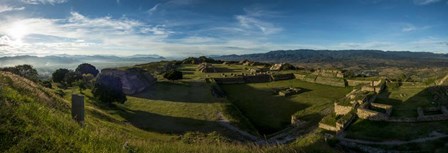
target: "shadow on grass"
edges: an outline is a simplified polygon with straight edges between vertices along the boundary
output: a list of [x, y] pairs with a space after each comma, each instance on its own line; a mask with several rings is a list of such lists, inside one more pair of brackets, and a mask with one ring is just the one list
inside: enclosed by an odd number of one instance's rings
[[131, 96], [141, 98], [152, 100], [160, 100], [172, 102], [196, 103], [213, 103], [220, 102], [212, 96], [210, 86], [203, 82], [171, 82], [159, 82], [152, 88], [146, 90], [140, 93]]
[[[124, 118], [126, 122], [138, 128], [146, 131], [153, 132], [169, 134], [182, 134], [189, 131], [196, 131], [203, 132], [207, 133], [215, 131], [220, 128], [216, 121], [210, 121], [194, 119], [182, 117], [177, 117], [162, 115], [144, 111], [136, 110], [132, 110], [125, 107], [120, 104], [105, 104], [97, 103], [96, 106], [104, 110], [105, 110], [109, 113], [116, 114]], [[97, 114], [92, 114], [97, 117], [105, 117], [104, 115], [96, 116]], [[115, 120], [106, 120], [112, 122], [118, 122]]]
[[[229, 101], [231, 101], [234, 105], [238, 107], [242, 114], [247, 117], [250, 121], [260, 133], [268, 135], [283, 129], [290, 125], [291, 116], [298, 111], [309, 107], [309, 105], [303, 104], [298, 103], [291, 100], [294, 95], [289, 97], [285, 97], [273, 95], [271, 89], [258, 89], [250, 86], [246, 84], [236, 84], [234, 85], [226, 85], [222, 86], [223, 90], [227, 93]], [[309, 89], [303, 91], [305, 92], [309, 91]]]

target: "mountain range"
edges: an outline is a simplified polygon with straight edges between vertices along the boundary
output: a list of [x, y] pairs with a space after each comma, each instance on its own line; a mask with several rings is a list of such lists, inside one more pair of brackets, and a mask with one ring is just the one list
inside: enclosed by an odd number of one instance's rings
[[341, 67], [373, 67], [390, 66], [403, 67], [407, 66], [422, 67], [444, 67], [448, 66], [448, 54], [441, 54], [429, 52], [392, 51], [370, 50], [323, 50], [302, 49], [298, 50], [284, 50], [272, 51], [265, 53], [238, 55], [228, 55], [213, 57], [220, 60], [237, 61], [244, 60], [244, 59], [262, 62], [279, 63], [286, 62], [306, 66], [310, 66], [323, 65]]

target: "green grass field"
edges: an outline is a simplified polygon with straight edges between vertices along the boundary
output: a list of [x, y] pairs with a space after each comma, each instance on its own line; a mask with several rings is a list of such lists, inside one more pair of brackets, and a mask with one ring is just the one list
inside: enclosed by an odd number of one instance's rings
[[[284, 128], [290, 124], [291, 115], [299, 111], [301, 118], [315, 124], [319, 121], [324, 114], [330, 112], [332, 108], [334, 100], [335, 100], [344, 96], [352, 89], [348, 88], [342, 88], [316, 84], [295, 80], [288, 80], [286, 81], [282, 81], [266, 83], [246, 84], [224, 85], [221, 86], [228, 96], [230, 101], [240, 109], [241, 111], [262, 133], [266, 134], [275, 132]], [[303, 89], [303, 93], [302, 93], [288, 97], [284, 97], [273, 95], [272, 88], [278, 88], [280, 87], [297, 87]]]

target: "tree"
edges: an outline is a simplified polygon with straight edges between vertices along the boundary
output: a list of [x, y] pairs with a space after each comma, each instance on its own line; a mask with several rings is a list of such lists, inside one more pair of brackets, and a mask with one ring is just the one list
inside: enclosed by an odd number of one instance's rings
[[59, 68], [61, 69], [57, 69], [54, 73], [53, 71], [52, 78], [53, 82], [62, 83], [64, 82], [65, 75], [70, 72], [68, 69], [67, 69]]
[[9, 67], [1, 69], [4, 71], [7, 71], [18, 75], [26, 78], [32, 81], [37, 82], [39, 80], [38, 77], [39, 76], [37, 70], [32, 67], [31, 65], [25, 64], [23, 65], [18, 65], [14, 67]]
[[64, 79], [65, 83], [70, 86], [72, 86], [73, 83], [81, 79], [82, 79], [82, 75], [78, 73], [73, 71], [69, 71], [69, 72], [65, 74]]
[[113, 102], [116, 102], [123, 103], [127, 100], [125, 95], [122, 90], [122, 84], [120, 78], [112, 76], [113, 75], [100, 75], [97, 80], [92, 91], [93, 94], [99, 101], [110, 104]]
[[82, 75], [87, 74], [91, 74], [96, 77], [99, 72], [99, 70], [97, 70], [95, 66], [92, 65], [87, 63], [82, 63], [84, 64], [80, 64], [76, 69], [75, 72], [76, 72]]
[[169, 80], [178, 80], [183, 78], [183, 75], [181, 71], [173, 70], [169, 70], [171, 71], [166, 72], [163, 77]]

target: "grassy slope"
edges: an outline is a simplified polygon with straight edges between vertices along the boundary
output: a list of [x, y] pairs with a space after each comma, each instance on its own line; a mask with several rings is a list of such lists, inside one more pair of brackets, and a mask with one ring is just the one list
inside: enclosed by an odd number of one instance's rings
[[[24, 83], [22, 77], [18, 80], [10, 81], [9, 77], [2, 74], [2, 78], [0, 120], [2, 126], [0, 128], [0, 151], [13, 152], [39, 151], [48, 152], [127, 152], [130, 148], [144, 152], [225, 152], [229, 151], [248, 152], [249, 147], [237, 145], [224, 144], [220, 145], [198, 144], [191, 145], [176, 141], [174, 135], [162, 134], [157, 132], [145, 131], [123, 122], [121, 118], [104, 112], [93, 105], [87, 104], [85, 128], [81, 128], [78, 124], [72, 121], [69, 112], [69, 106], [68, 102], [53, 95], [49, 96], [44, 96], [51, 92], [39, 86], [42, 89], [37, 89]], [[57, 101], [48, 101], [47, 97], [57, 99]]]
[[[242, 111], [244, 115], [250, 119], [255, 126], [263, 132], [268, 133], [274, 132], [283, 128], [290, 123], [290, 119], [291, 115], [299, 111], [303, 119], [317, 123], [322, 116], [321, 112], [332, 107], [334, 100], [343, 96], [348, 93], [351, 89], [347, 88], [334, 87], [310, 83], [297, 80], [289, 80], [285, 81], [281, 81], [266, 83], [247, 84], [229, 85], [223, 85], [222, 87], [227, 93], [231, 101]], [[271, 89], [281, 87], [291, 87], [289, 86], [302, 88], [306, 91], [300, 94], [288, 97], [282, 97], [273, 95]]]
[[432, 122], [410, 123], [399, 123], [383, 122], [363, 120], [359, 119], [359, 120], [352, 124], [346, 131], [347, 137], [352, 138], [370, 140], [374, 141], [393, 140], [409, 140], [418, 138], [423, 137], [427, 137], [432, 131], [436, 131], [444, 133], [448, 133], [448, 121]]
[[[198, 141], [186, 143], [177, 139], [174, 135], [142, 130], [125, 122], [124, 117], [118, 115], [120, 110], [112, 109], [101, 109], [89, 102], [86, 103], [86, 122], [83, 128], [72, 120], [69, 111], [69, 103], [65, 100], [55, 95], [49, 90], [37, 85], [17, 76], [0, 72], [0, 125], [0, 152], [136, 152], [219, 152], [300, 152], [309, 150], [315, 152], [332, 152], [333, 150], [327, 145], [323, 143], [321, 137], [317, 137], [313, 135], [289, 145], [285, 145], [265, 147], [257, 147], [252, 145], [236, 144], [223, 141], [217, 141], [215, 136], [212, 141]], [[128, 104], [133, 109], [143, 109], [138, 107], [138, 100], [134, 104]], [[76, 93], [76, 88], [71, 90]], [[151, 109], [156, 110], [157, 107]]]

